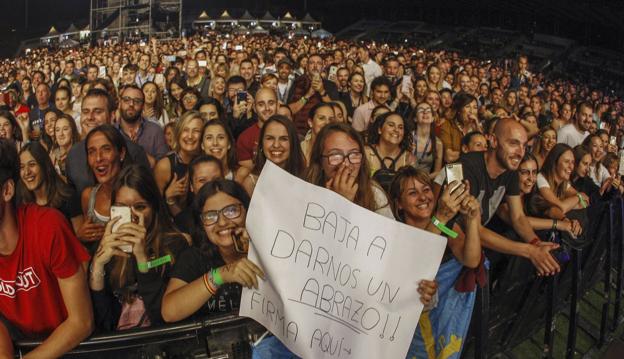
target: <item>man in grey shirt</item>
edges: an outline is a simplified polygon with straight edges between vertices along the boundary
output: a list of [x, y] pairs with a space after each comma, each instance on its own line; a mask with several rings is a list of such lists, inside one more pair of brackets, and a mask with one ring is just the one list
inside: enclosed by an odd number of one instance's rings
[[141, 89], [134, 85], [127, 85], [121, 89], [120, 96], [121, 100], [119, 105], [121, 117], [121, 121], [118, 128], [125, 138], [139, 145], [145, 150], [152, 165], [169, 151], [164, 136], [164, 132], [160, 126], [154, 122], [142, 118], [142, 112], [144, 104], [144, 95]]
[[[106, 91], [99, 89], [91, 89], [83, 99], [81, 107], [81, 123], [82, 133], [84, 137], [92, 130], [98, 126], [111, 123], [111, 114], [113, 110], [111, 107], [112, 102], [109, 95]], [[84, 189], [95, 184], [95, 181], [91, 172], [88, 168], [87, 158], [85, 144], [85, 139], [72, 146], [68, 154], [66, 165], [66, 171], [69, 181], [76, 189], [80, 195]], [[142, 147], [126, 139], [126, 143], [129, 155], [133, 162], [151, 168], [148, 159]]]

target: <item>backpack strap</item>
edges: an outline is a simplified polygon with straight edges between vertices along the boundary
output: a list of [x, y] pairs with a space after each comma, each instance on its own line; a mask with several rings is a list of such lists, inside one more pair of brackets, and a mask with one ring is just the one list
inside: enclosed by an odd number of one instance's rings
[[[401, 151], [396, 158], [388, 157], [381, 158], [374, 145], [372, 146], [370, 146], [370, 147], [377, 158], [380, 162], [381, 166], [381, 169], [395, 171], [396, 162], [398, 161], [405, 152], [405, 150], [401, 150]], [[391, 161], [391, 165], [390, 166], [386, 166], [386, 160], [390, 160]]]

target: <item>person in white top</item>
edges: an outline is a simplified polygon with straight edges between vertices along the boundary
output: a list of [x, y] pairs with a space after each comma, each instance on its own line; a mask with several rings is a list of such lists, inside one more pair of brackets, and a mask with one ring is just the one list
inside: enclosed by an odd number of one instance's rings
[[364, 71], [365, 80], [367, 85], [366, 92], [367, 97], [370, 92], [372, 82], [375, 78], [383, 75], [381, 67], [371, 58], [368, 48], [364, 46], [360, 46], [358, 49], [358, 57], [362, 64]]
[[577, 107], [575, 118], [573, 122], [564, 126], [559, 129], [557, 134], [558, 138], [558, 143], [562, 143], [566, 144], [572, 148], [582, 143], [589, 134], [589, 130], [593, 119], [593, 109], [590, 103], [585, 102], [581, 102]]
[[576, 191], [570, 184], [570, 179], [574, 169], [575, 161], [574, 155], [572, 150], [569, 146], [560, 143], [554, 146], [546, 158], [543, 166], [537, 177], [537, 186], [540, 195], [549, 207], [546, 212], [549, 217], [556, 218], [560, 218], [564, 217], [569, 210], [586, 208], [589, 203], [589, 197], [584, 193]]
[[385, 77], [381, 76], [373, 79], [371, 86], [371, 100], [357, 107], [354, 112], [352, 126], [356, 131], [361, 132], [367, 130], [371, 120], [371, 113], [376, 106], [386, 104], [391, 95], [391, 82]]

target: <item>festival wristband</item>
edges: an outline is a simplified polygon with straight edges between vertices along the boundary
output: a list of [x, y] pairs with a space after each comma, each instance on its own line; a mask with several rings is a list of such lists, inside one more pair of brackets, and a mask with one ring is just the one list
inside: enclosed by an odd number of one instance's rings
[[217, 268], [213, 268], [212, 271], [212, 276], [216, 285], [219, 286], [223, 285], [224, 283], [221, 276], [219, 271]]
[[579, 200], [579, 202], [584, 209], [585, 207], [586, 209], [587, 205], [585, 201], [580, 193], [577, 193], [577, 196]]
[[165, 264], [171, 262], [171, 255], [167, 255], [153, 260], [146, 263], [137, 263], [137, 266], [140, 271], [147, 271], [151, 269]]
[[533, 238], [529, 243], [529, 244], [534, 245], [538, 245], [541, 241], [540, 239], [536, 237], [537, 238]]
[[449, 228], [444, 224], [441, 222], [434, 215], [431, 220], [431, 221], [435, 227], [439, 229], [441, 232], [454, 239], [458, 237], [458, 233]]

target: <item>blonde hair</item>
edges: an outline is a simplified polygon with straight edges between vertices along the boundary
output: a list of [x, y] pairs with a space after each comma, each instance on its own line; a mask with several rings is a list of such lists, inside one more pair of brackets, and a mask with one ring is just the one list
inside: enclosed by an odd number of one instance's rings
[[204, 121], [201, 115], [198, 111], [188, 111], [182, 115], [175, 125], [174, 130], [174, 139], [172, 146], [173, 151], [179, 151], [179, 141], [184, 127], [188, 125], [191, 121], [197, 118], [201, 121], [201, 126], [203, 129]]

